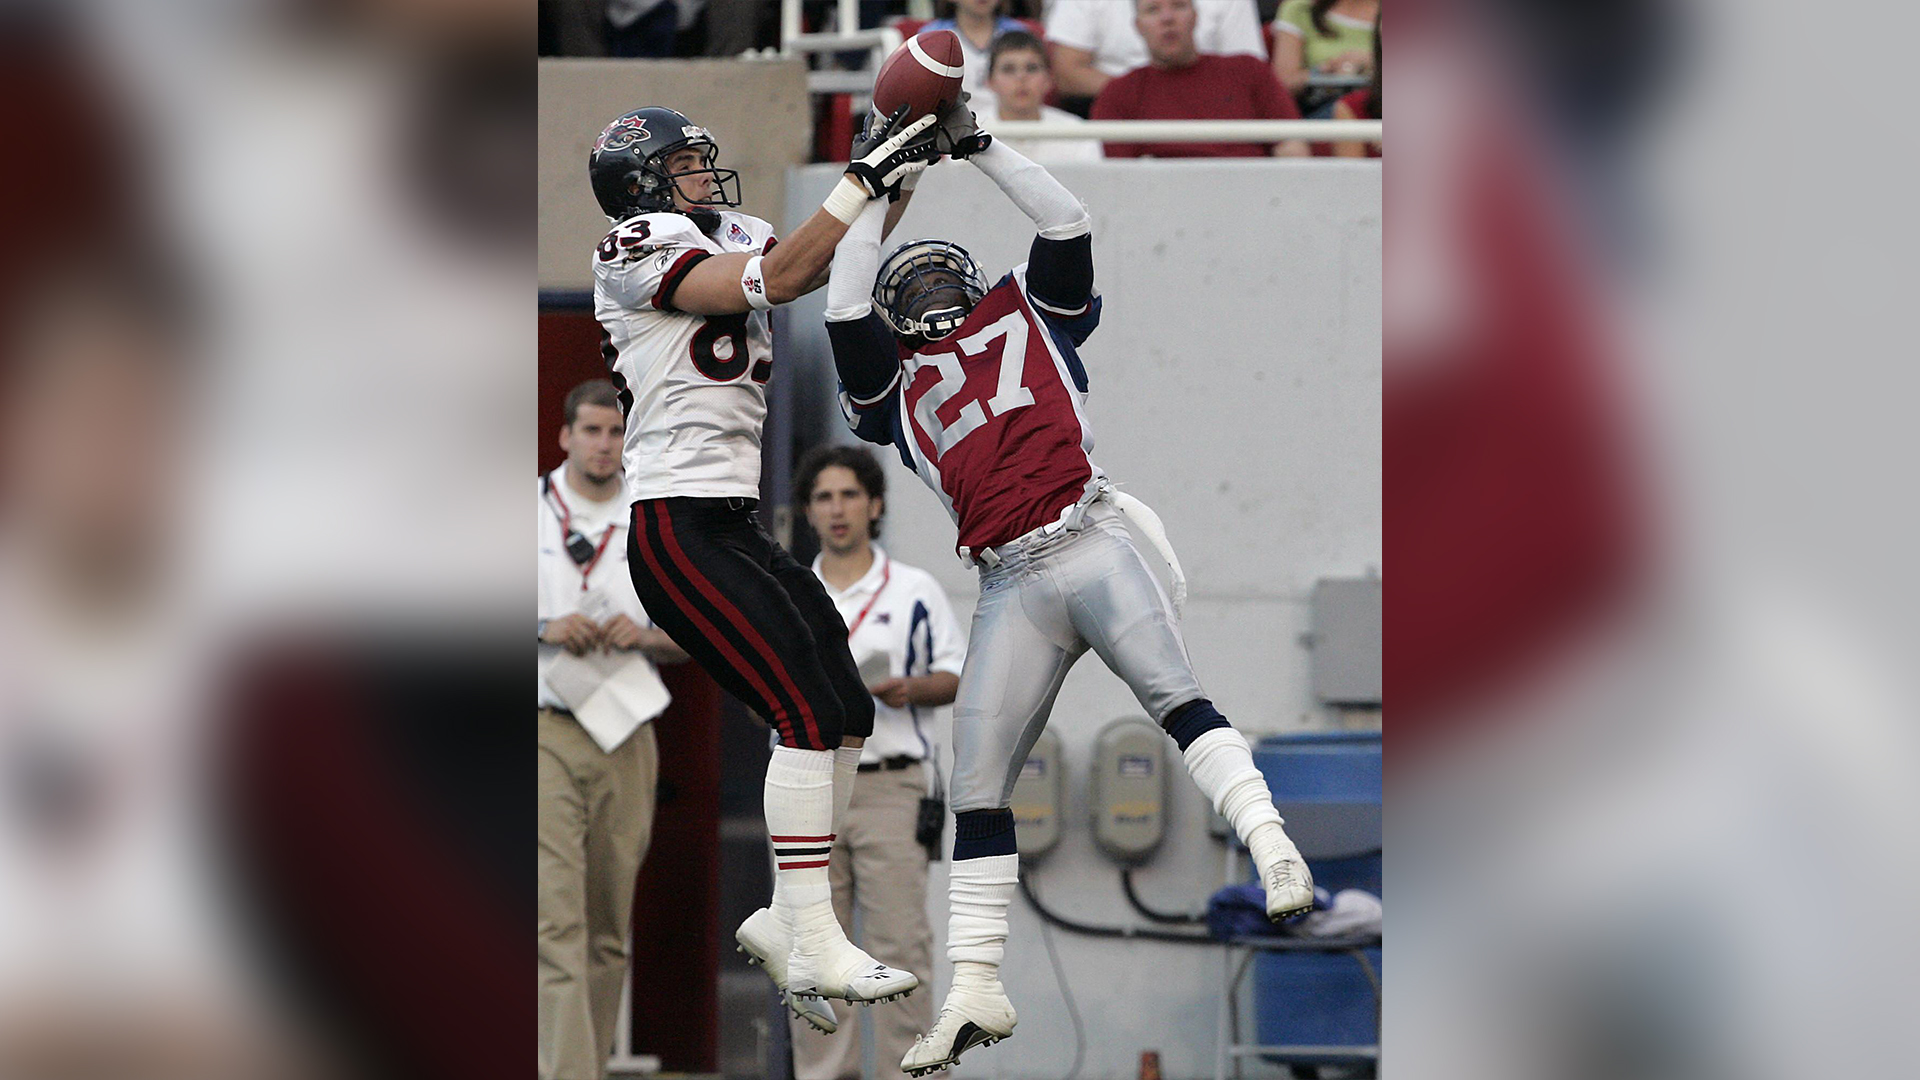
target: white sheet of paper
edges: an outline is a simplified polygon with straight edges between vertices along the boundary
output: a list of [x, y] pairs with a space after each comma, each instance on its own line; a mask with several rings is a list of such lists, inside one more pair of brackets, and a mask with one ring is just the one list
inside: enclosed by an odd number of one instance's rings
[[548, 670], [547, 682], [604, 752], [612, 753], [641, 723], [657, 716], [671, 703], [671, 695], [648, 659], [633, 653], [594, 651], [581, 658], [563, 652]]

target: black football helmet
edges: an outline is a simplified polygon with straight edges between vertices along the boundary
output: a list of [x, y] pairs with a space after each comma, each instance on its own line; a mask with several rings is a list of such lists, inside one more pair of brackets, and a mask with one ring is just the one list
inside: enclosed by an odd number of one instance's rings
[[980, 267], [962, 247], [946, 240], [924, 239], [901, 245], [882, 262], [872, 296], [877, 311], [897, 336], [924, 341], [938, 341], [959, 328], [988, 290]]
[[589, 172], [592, 189], [603, 211], [616, 222], [641, 213], [688, 212], [673, 201], [674, 178], [667, 173], [664, 163], [672, 153], [690, 147], [705, 147], [706, 167], [682, 172], [679, 176], [712, 175], [715, 193], [694, 206], [740, 206], [738, 172], [716, 167], [719, 149], [708, 131], [674, 109], [646, 106], [622, 115], [607, 126], [597, 138], [590, 156]]

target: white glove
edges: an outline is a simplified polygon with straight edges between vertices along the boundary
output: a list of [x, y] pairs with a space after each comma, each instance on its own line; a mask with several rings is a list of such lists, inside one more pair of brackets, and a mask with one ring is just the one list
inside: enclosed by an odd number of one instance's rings
[[845, 172], [862, 185], [871, 199], [892, 194], [904, 178], [922, 171], [937, 158], [939, 153], [932, 136], [922, 134], [937, 121], [937, 116], [929, 114], [903, 127], [899, 126], [908, 107], [903, 105], [883, 123], [875, 121], [853, 148], [855, 158]]

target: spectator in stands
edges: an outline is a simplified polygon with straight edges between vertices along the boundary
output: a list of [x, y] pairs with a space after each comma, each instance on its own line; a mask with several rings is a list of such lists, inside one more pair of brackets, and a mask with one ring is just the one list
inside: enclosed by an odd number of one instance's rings
[[974, 96], [971, 105], [977, 116], [992, 112], [991, 91], [988, 87], [989, 52], [995, 40], [1004, 33], [1027, 31], [1025, 25], [1005, 14], [1008, 0], [947, 0], [938, 6], [946, 11], [944, 16], [925, 25], [918, 33], [952, 29], [960, 40], [963, 57], [963, 89]]
[[705, 32], [704, 55], [712, 57], [736, 57], [746, 50], [777, 45], [779, 38], [778, 24], [779, 10], [778, 5], [768, 5], [755, 0], [707, 0], [704, 21]]
[[[1042, 103], [1054, 86], [1044, 42], [1023, 30], [1009, 31], [996, 38], [990, 51], [988, 85], [996, 105], [986, 110], [975, 109], [983, 129], [994, 132], [997, 121], [1055, 121], [1081, 123], [1081, 117]], [[1102, 157], [1100, 144], [1090, 139], [1005, 139], [1008, 144], [1033, 160], [1045, 164], [1074, 161], [1098, 160]]]
[[619, 57], [661, 58], [675, 56], [679, 19], [679, 4], [674, 0], [607, 0], [605, 37], [609, 55]]
[[[1299, 119], [1297, 107], [1264, 61], [1246, 55], [1212, 55], [1199, 52], [1195, 39], [1196, 12], [1193, 0], [1137, 0], [1137, 27], [1149, 50], [1150, 64], [1108, 82], [1093, 105], [1092, 119]], [[1248, 143], [1105, 143], [1106, 157], [1143, 157], [1307, 156], [1308, 146], [1297, 139], [1274, 144]]]
[[[1372, 35], [1371, 62], [1371, 80], [1368, 86], [1345, 95], [1334, 104], [1332, 114], [1334, 119], [1382, 119], [1381, 41], [1379, 16], [1376, 12]], [[1380, 157], [1381, 149], [1378, 143], [1351, 141], [1334, 144], [1334, 155], [1344, 157]]]
[[1284, 0], [1272, 24], [1274, 32], [1273, 64], [1275, 73], [1290, 93], [1299, 96], [1313, 74], [1366, 75], [1374, 69], [1373, 38], [1380, 9], [1379, 0]]
[[538, 8], [541, 54], [573, 57], [594, 57], [607, 55], [606, 0], [542, 0]]
[[[1053, 48], [1054, 75], [1064, 96], [1072, 97], [1097, 97], [1111, 79], [1148, 64], [1150, 52], [1136, 25], [1136, 0], [1056, 0], [1049, 13], [1046, 34]], [[1198, 26], [1193, 35], [1199, 51], [1212, 54], [1253, 56], [1264, 61], [1267, 55], [1253, 0], [1192, 0]]]
[[676, 55], [680, 31], [696, 17], [707, 0], [542, 0], [538, 9], [541, 54], [577, 57], [670, 57]]

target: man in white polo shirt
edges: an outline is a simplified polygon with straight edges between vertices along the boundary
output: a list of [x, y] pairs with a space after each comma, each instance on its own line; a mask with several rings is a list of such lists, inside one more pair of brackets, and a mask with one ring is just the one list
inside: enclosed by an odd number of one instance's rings
[[[835, 914], [851, 936], [854, 905], [858, 903], [861, 946], [879, 962], [910, 971], [932, 971], [932, 935], [925, 908], [929, 852], [939, 850], [939, 817], [933, 817], [931, 841], [920, 833], [923, 802], [942, 790], [931, 730], [931, 710], [954, 701], [965, 652], [965, 638], [940, 585], [925, 571], [895, 561], [875, 544], [884, 511], [885, 476], [877, 460], [863, 446], [819, 446], [803, 458], [795, 475], [795, 497], [821, 541], [821, 552], [812, 565], [849, 629], [849, 648], [875, 701], [875, 723], [862, 751], [859, 780], [829, 864]], [[845, 1010], [837, 1032], [827, 1037], [794, 1020], [795, 1080], [856, 1080], [861, 1076], [860, 1010]], [[873, 1023], [877, 1080], [903, 1077], [897, 1065], [916, 1035], [932, 1022], [933, 998], [922, 994], [863, 1010]]]
[[568, 460], [538, 481], [538, 656], [538, 1071], [542, 1080], [602, 1080], [610, 1053], [623, 980], [636, 877], [650, 841], [659, 758], [651, 722], [669, 703], [652, 663], [684, 661], [688, 655], [650, 623], [634, 591], [627, 568], [628, 499], [622, 498], [621, 451], [625, 425], [615, 390], [608, 380], [591, 380], [570, 391], [559, 440]]

